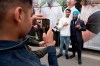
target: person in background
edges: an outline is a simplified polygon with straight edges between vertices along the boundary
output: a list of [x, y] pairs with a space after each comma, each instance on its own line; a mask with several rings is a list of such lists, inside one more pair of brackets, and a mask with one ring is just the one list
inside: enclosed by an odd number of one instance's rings
[[[27, 37], [25, 40], [25, 37], [29, 32], [32, 26], [32, 0], [0, 0], [0, 66], [43, 66], [45, 65], [41, 64], [40, 59], [36, 54], [32, 54], [31, 51], [26, 48], [27, 44], [28, 41], [29, 43], [29, 39]], [[49, 64], [49, 66], [58, 66], [58, 64], [56, 54], [55, 43], [53, 39], [53, 34], [51, 26], [47, 33], [48, 34], [44, 33], [43, 34], [43, 38], [45, 45], [46, 43], [47, 48]], [[33, 17], [33, 20], [37, 20], [38, 19], [37, 17]]]
[[71, 10], [70, 9], [66, 9], [66, 16], [65, 16], [61, 18], [57, 27], [58, 30], [59, 28], [60, 32], [60, 45], [59, 54], [57, 56], [58, 58], [62, 56], [64, 54], [62, 54], [64, 43], [65, 45], [65, 55], [66, 59], [70, 58], [68, 56], [68, 52], [70, 41], [70, 21], [71, 23], [69, 16], [71, 12]]
[[100, 40], [99, 42], [100, 36], [100, 28], [99, 30], [100, 26], [100, 18], [99, 20], [100, 14], [100, 0], [81, 0], [81, 3], [82, 7], [81, 12], [79, 16], [80, 21], [84, 21], [85, 25], [86, 23], [86, 29], [87, 27], [86, 31], [82, 32], [84, 42], [84, 46], [82, 47], [95, 50], [99, 50], [100, 46], [99, 47]]
[[71, 40], [72, 48], [72, 52], [73, 54], [69, 57], [71, 58], [75, 57], [76, 50], [78, 54], [78, 64], [82, 64], [82, 62], [81, 56], [82, 50], [81, 52], [83, 44], [82, 31], [85, 31], [86, 30], [85, 23], [83, 21], [79, 21], [78, 17], [79, 11], [74, 11], [73, 14], [73, 18], [71, 22], [71, 28], [70, 26], [71, 30]]
[[[93, 41], [98, 42], [99, 38], [98, 37], [98, 41], [96, 37], [95, 37], [96, 39], [97, 40], [93, 39], [95, 35], [96, 36], [97, 33], [98, 35], [100, 31], [99, 27], [100, 29], [100, 21], [99, 23], [100, 19], [99, 21], [100, 13], [100, 1], [98, 0], [82, 0], [81, 3], [82, 7], [81, 12], [79, 16], [80, 20], [84, 21], [86, 25], [87, 29], [84, 33], [83, 31], [83, 37], [85, 42], [87, 42], [89, 39], [89, 43], [93, 44], [91, 42]], [[91, 37], [90, 38], [90, 36], [91, 36]], [[94, 40], [91, 40], [92, 39]]]
[[62, 16], [62, 8], [60, 4], [56, 2], [54, 1], [56, 0], [46, 0], [46, 2], [42, 7], [41, 5], [40, 12], [40, 13], [44, 15], [46, 18], [50, 20], [50, 24], [52, 27], [54, 35], [54, 40], [56, 41], [56, 45], [59, 45], [59, 33], [55, 27], [59, 20]]
[[77, 0], [68, 0], [66, 1], [67, 3], [67, 7], [64, 11], [64, 16], [65, 14], [66, 9], [70, 9], [71, 11], [71, 13], [69, 17], [71, 21], [73, 17], [73, 12], [77, 10], [78, 11], [75, 6], [75, 5], [77, 2]]
[[[29, 38], [29, 42], [27, 42], [28, 46], [26, 46], [28, 50], [29, 48], [30, 52], [31, 50], [33, 54], [35, 54], [40, 58], [44, 57], [47, 53], [47, 47], [45, 45], [44, 41], [39, 41], [38, 37], [37, 39], [38, 36], [36, 36], [38, 27], [37, 25], [37, 21], [38, 20], [44, 19], [46, 18], [41, 14], [39, 14], [33, 13], [33, 17], [32, 15], [33, 21], [32, 19], [33, 23], [32, 27], [28, 34], [25, 38]], [[35, 50], [35, 51], [30, 48], [30, 46], [39, 47], [44, 47], [44, 48], [37, 50]], [[36, 20], [33, 19], [35, 18], [36, 19], [38, 19]], [[34, 9], [33, 8], [33, 10], [34, 10]], [[35, 14], [35, 15], [34, 16], [34, 14]], [[42, 36], [42, 38], [43, 38], [43, 37]]]

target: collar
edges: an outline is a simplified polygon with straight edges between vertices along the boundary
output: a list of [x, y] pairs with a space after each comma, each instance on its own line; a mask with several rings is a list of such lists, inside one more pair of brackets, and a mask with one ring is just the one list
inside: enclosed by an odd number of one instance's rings
[[28, 39], [22, 39], [18, 41], [5, 40], [0, 40], [0, 51], [3, 50], [5, 50], [17, 48], [25, 45], [26, 43], [27, 45]]
[[[53, 2], [52, 7], [59, 6], [61, 5], [55, 2]], [[43, 6], [44, 7], [48, 7], [47, 1]]]
[[71, 9], [71, 10], [75, 9], [75, 7], [74, 5]]

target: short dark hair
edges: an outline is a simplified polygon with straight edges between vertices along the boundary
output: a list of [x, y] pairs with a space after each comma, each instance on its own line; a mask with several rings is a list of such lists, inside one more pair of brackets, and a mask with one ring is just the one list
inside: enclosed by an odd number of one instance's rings
[[64, 10], [67, 11], [71, 12], [71, 10], [69, 9]]
[[27, 8], [32, 7], [32, 0], [0, 0], [0, 22], [2, 22], [2, 19], [3, 21], [8, 11], [9, 10], [14, 7], [18, 7], [17, 6], [21, 7], [25, 10], [26, 9], [27, 11]]

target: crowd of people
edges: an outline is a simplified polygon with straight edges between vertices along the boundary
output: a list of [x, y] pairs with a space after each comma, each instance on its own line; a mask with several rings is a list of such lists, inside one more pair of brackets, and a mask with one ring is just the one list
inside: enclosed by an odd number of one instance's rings
[[[36, 14], [35, 14], [36, 12], [32, 6], [32, 0], [0, 0], [0, 66], [41, 66], [45, 66], [47, 65], [43, 65], [40, 61], [40, 58], [44, 57], [47, 53], [48, 55], [48, 60], [49, 66], [59, 66], [59, 64], [57, 60], [57, 58], [61, 57], [63, 55], [62, 50], [63, 52], [63, 47], [65, 44], [65, 55], [66, 59], [72, 58], [76, 56], [75, 52], [76, 53], [77, 51], [78, 57], [78, 64], [82, 64], [82, 48], [84, 41], [87, 41], [88, 36], [88, 32], [89, 32], [93, 35], [99, 33], [100, 29], [96, 29], [100, 26], [99, 19], [100, 11], [98, 3], [100, 3], [100, 1], [88, 0], [83, 0], [81, 1], [82, 9], [80, 13], [75, 7], [77, 0], [67, 0], [67, 7], [64, 11], [63, 13], [62, 8], [59, 3], [55, 2], [55, 0], [46, 0], [46, 2], [39, 10], [40, 13]], [[50, 21], [50, 27], [46, 34], [44, 31], [43, 33], [41, 23], [40, 23], [42, 19], [49, 19]], [[32, 51], [29, 45], [31, 46], [46, 47], [44, 48], [36, 51]], [[70, 43], [72, 46], [72, 54], [70, 57], [68, 53], [69, 45]], [[56, 55], [56, 50], [55, 45], [58, 45], [56, 44], [60, 45], [59, 53], [60, 54]], [[96, 28], [94, 27], [92, 23], [94, 23], [95, 20], [96, 25], [95, 23]], [[83, 34], [84, 35], [82, 37], [82, 31], [86, 31]], [[41, 40], [37, 40], [36, 38], [37, 37]], [[89, 12], [86, 12], [87, 8]], [[85, 34], [86, 36], [87, 37], [83, 37], [84, 36]], [[36, 33], [36, 32], [38, 32], [37, 36]], [[95, 28], [95, 30], [93, 29]]]

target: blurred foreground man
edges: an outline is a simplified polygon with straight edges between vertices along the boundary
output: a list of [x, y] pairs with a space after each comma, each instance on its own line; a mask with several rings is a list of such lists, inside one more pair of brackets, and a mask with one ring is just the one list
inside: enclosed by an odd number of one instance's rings
[[[88, 42], [92, 45], [93, 40], [94, 42], [98, 42], [99, 44], [98, 40], [99, 42], [100, 37], [96, 37], [96, 35], [100, 34], [100, 28], [99, 30], [100, 26], [100, 18], [99, 20], [100, 14], [100, 0], [83, 0], [81, 1], [82, 7], [82, 8], [81, 12], [79, 16], [80, 20], [84, 21], [86, 25], [87, 29], [84, 33], [83, 31], [83, 37], [85, 42], [88, 41], [90, 41]], [[91, 37], [90, 38], [90, 36], [91, 36]], [[98, 45], [97, 46], [98, 48]]]
[[[32, 26], [32, 0], [0, 0], [0, 66], [44, 66], [46, 65], [42, 65], [39, 58], [36, 54], [32, 54], [32, 52], [25, 47], [28, 45], [26, 45], [29, 39], [24, 39], [24, 38], [30, 30]], [[48, 34], [43, 33], [44, 44], [45, 43], [47, 47], [47, 48], [49, 64], [49, 66], [58, 66], [58, 64], [56, 56], [55, 43], [53, 40], [53, 35], [52, 28], [50, 28], [47, 33]], [[35, 21], [35, 19], [41, 19], [40, 18], [40, 17], [38, 18], [35, 16], [33, 17], [33, 21]]]

